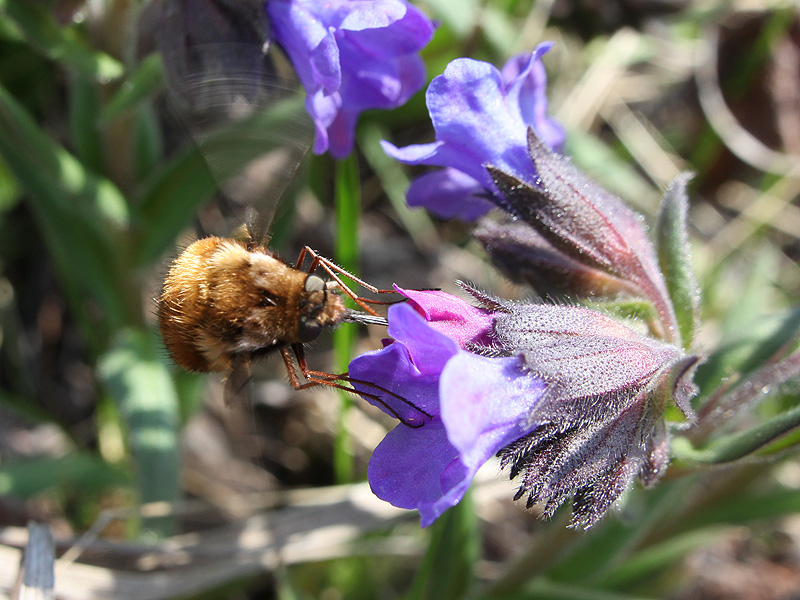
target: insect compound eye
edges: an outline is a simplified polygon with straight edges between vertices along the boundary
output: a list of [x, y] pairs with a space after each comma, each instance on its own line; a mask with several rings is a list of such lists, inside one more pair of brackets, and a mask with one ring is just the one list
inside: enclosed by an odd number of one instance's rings
[[301, 318], [299, 323], [298, 336], [301, 343], [306, 343], [315, 340], [321, 333], [323, 327], [317, 320]]
[[323, 291], [326, 286], [324, 280], [318, 276], [312, 274], [307, 276], [304, 287], [307, 292], [312, 292]]

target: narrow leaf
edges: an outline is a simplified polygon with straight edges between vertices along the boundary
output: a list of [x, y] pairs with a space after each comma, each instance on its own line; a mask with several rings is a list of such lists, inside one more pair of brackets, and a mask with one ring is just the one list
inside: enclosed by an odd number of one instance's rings
[[731, 531], [729, 526], [716, 526], [701, 528], [674, 536], [659, 544], [645, 549], [634, 554], [602, 576], [599, 583], [603, 587], [619, 588], [647, 578], [651, 578], [660, 571], [676, 563], [687, 556], [691, 552], [701, 547], [708, 546]]
[[154, 54], [145, 58], [138, 66], [126, 79], [117, 92], [105, 106], [99, 116], [100, 121], [107, 121], [117, 118], [126, 112], [138, 108], [144, 100], [161, 90], [163, 83], [163, 69], [159, 55]]
[[724, 436], [716, 440], [708, 447], [700, 449], [694, 448], [686, 438], [676, 438], [671, 445], [675, 457], [690, 463], [715, 464], [729, 463], [746, 457], [768, 444], [779, 437], [800, 426], [800, 407], [796, 407], [765, 421], [746, 431]]
[[[42, 131], [28, 112], [4, 89], [0, 87], [0, 153], [17, 180], [26, 190], [27, 197], [66, 287], [72, 295], [72, 303], [85, 303], [87, 293], [101, 305], [108, 323], [118, 325], [124, 321], [130, 298], [124, 287], [124, 270], [118, 250], [118, 232], [126, 226], [128, 218], [127, 207], [124, 197], [110, 181], [97, 177]], [[92, 332], [87, 332], [88, 338], [93, 339]]]
[[[699, 366], [694, 380], [701, 391], [701, 396], [708, 398], [718, 389], [720, 383], [731, 377], [744, 376], [763, 366], [778, 354], [795, 346], [800, 328], [800, 306], [768, 316], [751, 323], [735, 338], [730, 340], [710, 355], [704, 363]], [[702, 402], [697, 405], [702, 406]]]
[[52, 12], [45, 4], [26, 0], [0, 0], [0, 11], [4, 12], [14, 21], [29, 43], [50, 59], [60, 62], [83, 75], [104, 82], [120, 77], [124, 70], [122, 64], [107, 54], [94, 50], [77, 35], [77, 28], [61, 28], [53, 17]]
[[177, 500], [180, 492], [179, 471], [179, 410], [177, 394], [159, 342], [148, 331], [129, 329], [123, 331], [110, 351], [100, 360], [98, 372], [117, 404], [128, 428], [131, 453], [135, 462], [135, 469], [139, 499], [142, 503], [160, 501], [171, 502]]
[[678, 176], [668, 188], [664, 196], [656, 229], [657, 249], [659, 262], [675, 312], [683, 347], [687, 349], [691, 347], [698, 321], [700, 292], [691, 266], [687, 225], [688, 198], [686, 192], [686, 187], [693, 174], [686, 172]]
[[158, 118], [150, 106], [144, 105], [139, 107], [136, 114], [134, 136], [134, 150], [135, 172], [137, 180], [143, 179], [148, 174], [154, 171], [161, 160], [164, 152], [162, 131], [158, 122]]
[[59, 489], [80, 490], [84, 497], [91, 493], [99, 493], [110, 486], [122, 486], [128, 483], [128, 478], [120, 468], [108, 464], [98, 457], [90, 454], [80, 452], [57, 458], [48, 457], [16, 462], [6, 462], [0, 469], [0, 495], [26, 499], [48, 490]]
[[379, 179], [397, 217], [403, 224], [405, 230], [412, 238], [417, 246], [428, 252], [433, 252], [439, 240], [438, 235], [434, 227], [432, 220], [425, 211], [412, 209], [407, 206], [405, 199], [405, 193], [409, 186], [409, 179], [399, 162], [386, 155], [381, 148], [380, 141], [389, 138], [389, 132], [384, 126], [371, 123], [366, 123], [363, 127], [359, 127], [359, 146], [373, 171]]
[[92, 79], [78, 75], [70, 80], [69, 93], [70, 141], [78, 157], [83, 165], [97, 173], [106, 173], [105, 153], [98, 123], [97, 116], [99, 108], [98, 87]]
[[769, 363], [741, 381], [732, 391], [723, 396], [717, 406], [704, 419], [702, 425], [711, 428], [718, 426], [733, 415], [743, 414], [752, 409], [754, 405], [767, 396], [778, 392], [781, 386], [787, 382], [800, 379], [800, 350], [784, 359], [774, 363]]
[[[142, 236], [137, 255], [137, 264], [146, 265], [158, 258], [186, 225], [200, 205], [211, 198], [222, 185], [254, 160], [274, 151], [287, 152], [290, 172], [285, 174], [285, 180], [277, 181], [271, 186], [277, 197], [284, 190], [297, 166], [294, 156], [305, 151], [305, 117], [301, 114], [304, 109], [300, 98], [290, 98], [242, 120], [232, 122], [204, 136], [196, 146], [191, 146], [176, 156], [150, 178], [139, 194], [136, 202], [137, 220], [141, 224]], [[263, 200], [275, 203], [260, 210], [265, 219], [271, 218], [278, 198]]]
[[542, 579], [533, 581], [525, 590], [514, 595], [498, 598], [493, 598], [493, 600], [527, 600], [653, 600], [652, 596], [631, 595], [609, 591], [599, 590], [596, 585], [588, 585], [584, 586], [552, 582]]
[[458, 600], [469, 596], [469, 592], [474, 583], [474, 568], [480, 554], [480, 539], [477, 520], [469, 493], [460, 503], [446, 512], [432, 527], [433, 532], [428, 550], [406, 600]]

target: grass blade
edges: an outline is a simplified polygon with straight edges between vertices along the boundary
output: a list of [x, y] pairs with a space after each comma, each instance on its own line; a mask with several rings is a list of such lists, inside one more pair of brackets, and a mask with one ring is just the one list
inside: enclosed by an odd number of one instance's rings
[[[142, 503], [161, 501], [174, 502], [180, 497], [179, 465], [179, 413], [178, 398], [168, 367], [159, 355], [163, 354], [158, 339], [146, 330], [129, 329], [121, 333], [116, 343], [100, 361], [99, 374], [119, 407], [123, 419], [127, 425], [139, 500]], [[159, 520], [148, 525], [162, 534], [168, 533], [172, 522]]]

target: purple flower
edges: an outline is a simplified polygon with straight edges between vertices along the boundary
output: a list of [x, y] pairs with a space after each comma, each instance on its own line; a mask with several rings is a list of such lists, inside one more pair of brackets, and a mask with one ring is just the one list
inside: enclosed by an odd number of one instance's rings
[[[376, 405], [404, 421], [389, 433], [373, 454], [369, 469], [369, 481], [376, 495], [401, 508], [418, 508], [425, 526], [462, 497], [480, 465], [496, 452], [520, 484], [516, 498], [527, 496], [529, 505], [541, 502], [544, 514], [550, 516], [566, 499], [573, 497], [573, 525], [592, 526], [637, 476], [646, 486], [657, 480], [668, 463], [669, 449], [663, 414], [670, 402], [692, 417], [689, 400], [695, 391], [691, 376], [698, 359], [669, 344], [649, 338], [600, 313], [582, 308], [509, 302], [463, 286], [481, 306], [476, 307], [441, 292], [402, 291], [411, 301], [389, 309], [389, 333], [394, 340], [381, 350], [357, 357], [350, 364], [350, 376], [377, 384], [407, 400], [381, 396], [388, 406]], [[419, 423], [421, 414], [427, 415], [421, 427], [413, 428], [407, 423]]]
[[537, 180], [528, 155], [526, 133], [529, 127], [533, 128], [553, 147], [559, 147], [564, 139], [563, 130], [546, 115], [546, 74], [540, 58], [552, 47], [551, 43], [539, 44], [533, 53], [512, 58], [501, 71], [488, 63], [464, 58], [455, 60], [448, 65], [442, 75], [433, 79], [426, 93], [426, 101], [436, 135], [436, 142], [398, 148], [387, 142], [382, 144], [389, 155], [405, 163], [440, 166], [446, 169], [424, 175], [413, 182], [407, 194], [409, 206], [423, 206], [443, 218], [458, 217], [469, 221], [486, 213], [493, 206], [484, 196], [496, 191], [484, 165], [488, 163], [514, 174], [533, 185]]
[[493, 314], [491, 310], [472, 306], [456, 296], [437, 290], [407, 290], [394, 285], [396, 291], [408, 299], [407, 304], [413, 307], [428, 323], [430, 327], [452, 339], [463, 349], [476, 344], [484, 345], [490, 344], [493, 325]]
[[[371, 457], [368, 473], [371, 488], [377, 496], [398, 507], [419, 510], [422, 526], [427, 526], [462, 498], [480, 466], [505, 446], [533, 430], [537, 425], [528, 418], [544, 391], [544, 382], [528, 375], [519, 357], [492, 358], [475, 355], [460, 348], [457, 342], [437, 329], [453, 332], [463, 341], [481, 336], [483, 319], [478, 310], [454, 297], [431, 291], [431, 302], [424, 307], [432, 323], [428, 323], [411, 304], [394, 305], [389, 312], [391, 343], [381, 350], [361, 355], [351, 362], [349, 372], [352, 377], [375, 382], [406, 399], [407, 404], [388, 396], [383, 399], [404, 423], [418, 422], [423, 410], [428, 416], [421, 427], [414, 428], [401, 423], [386, 435]], [[409, 292], [421, 300], [421, 292]], [[386, 406], [372, 402], [390, 414]], [[459, 303], [464, 312], [457, 314]]]
[[360, 113], [369, 109], [391, 109], [401, 105], [423, 86], [425, 79], [424, 63], [417, 53], [429, 42], [435, 27], [421, 12], [404, 0], [269, 0], [266, 5], [275, 41], [286, 51], [307, 93], [306, 108], [314, 121], [316, 129], [314, 152], [320, 154], [328, 150], [336, 158], [346, 157], [353, 148], [355, 126]]

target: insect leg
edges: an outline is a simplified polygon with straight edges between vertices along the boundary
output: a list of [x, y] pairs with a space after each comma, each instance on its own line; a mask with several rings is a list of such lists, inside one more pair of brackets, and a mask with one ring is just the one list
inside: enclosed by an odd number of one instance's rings
[[329, 259], [321, 255], [312, 248], [305, 245], [298, 256], [297, 267], [300, 270], [307, 254], [313, 260], [307, 270], [309, 273], [318, 267], [323, 268], [332, 278], [337, 273], [343, 274], [349, 279], [373, 293], [397, 293], [393, 290], [386, 290], [380, 289], [355, 276]]
[[424, 419], [419, 423], [404, 418], [381, 398], [377, 395], [369, 392], [358, 391], [339, 382], [354, 383], [362, 385], [391, 396], [413, 408], [421, 414], [430, 419], [432, 415], [421, 409], [402, 396], [390, 391], [372, 382], [352, 378], [347, 374], [336, 374], [320, 371], [311, 370], [308, 366], [305, 357], [303, 344], [292, 344], [291, 348], [296, 358], [300, 371], [308, 382], [301, 385], [294, 370], [294, 365], [288, 348], [282, 348], [281, 351], [288, 370], [290, 369], [290, 380], [294, 388], [298, 390], [321, 385], [343, 390], [373, 400], [383, 406], [393, 416], [406, 426], [413, 428], [418, 428], [424, 426]]
[[296, 390], [303, 389], [303, 384], [301, 384], [296, 372], [295, 367], [294, 358], [297, 354], [296, 349], [294, 356], [288, 346], [280, 347], [280, 352], [284, 362], [292, 387]]
[[397, 293], [393, 290], [383, 290], [371, 285], [350, 273], [330, 260], [320, 255], [314, 250], [308, 246], [305, 246], [300, 253], [296, 264], [298, 269], [301, 269], [307, 255], [311, 257], [311, 262], [307, 270], [308, 273], [312, 273], [316, 268], [320, 268], [326, 272], [335, 282], [341, 291], [347, 295], [362, 308], [370, 314], [377, 315], [377, 313], [365, 304], [391, 304], [391, 302], [387, 302], [369, 299], [364, 298], [356, 294], [344, 283], [339, 275], [343, 275], [357, 284], [371, 292], [380, 294], [391, 293]]

